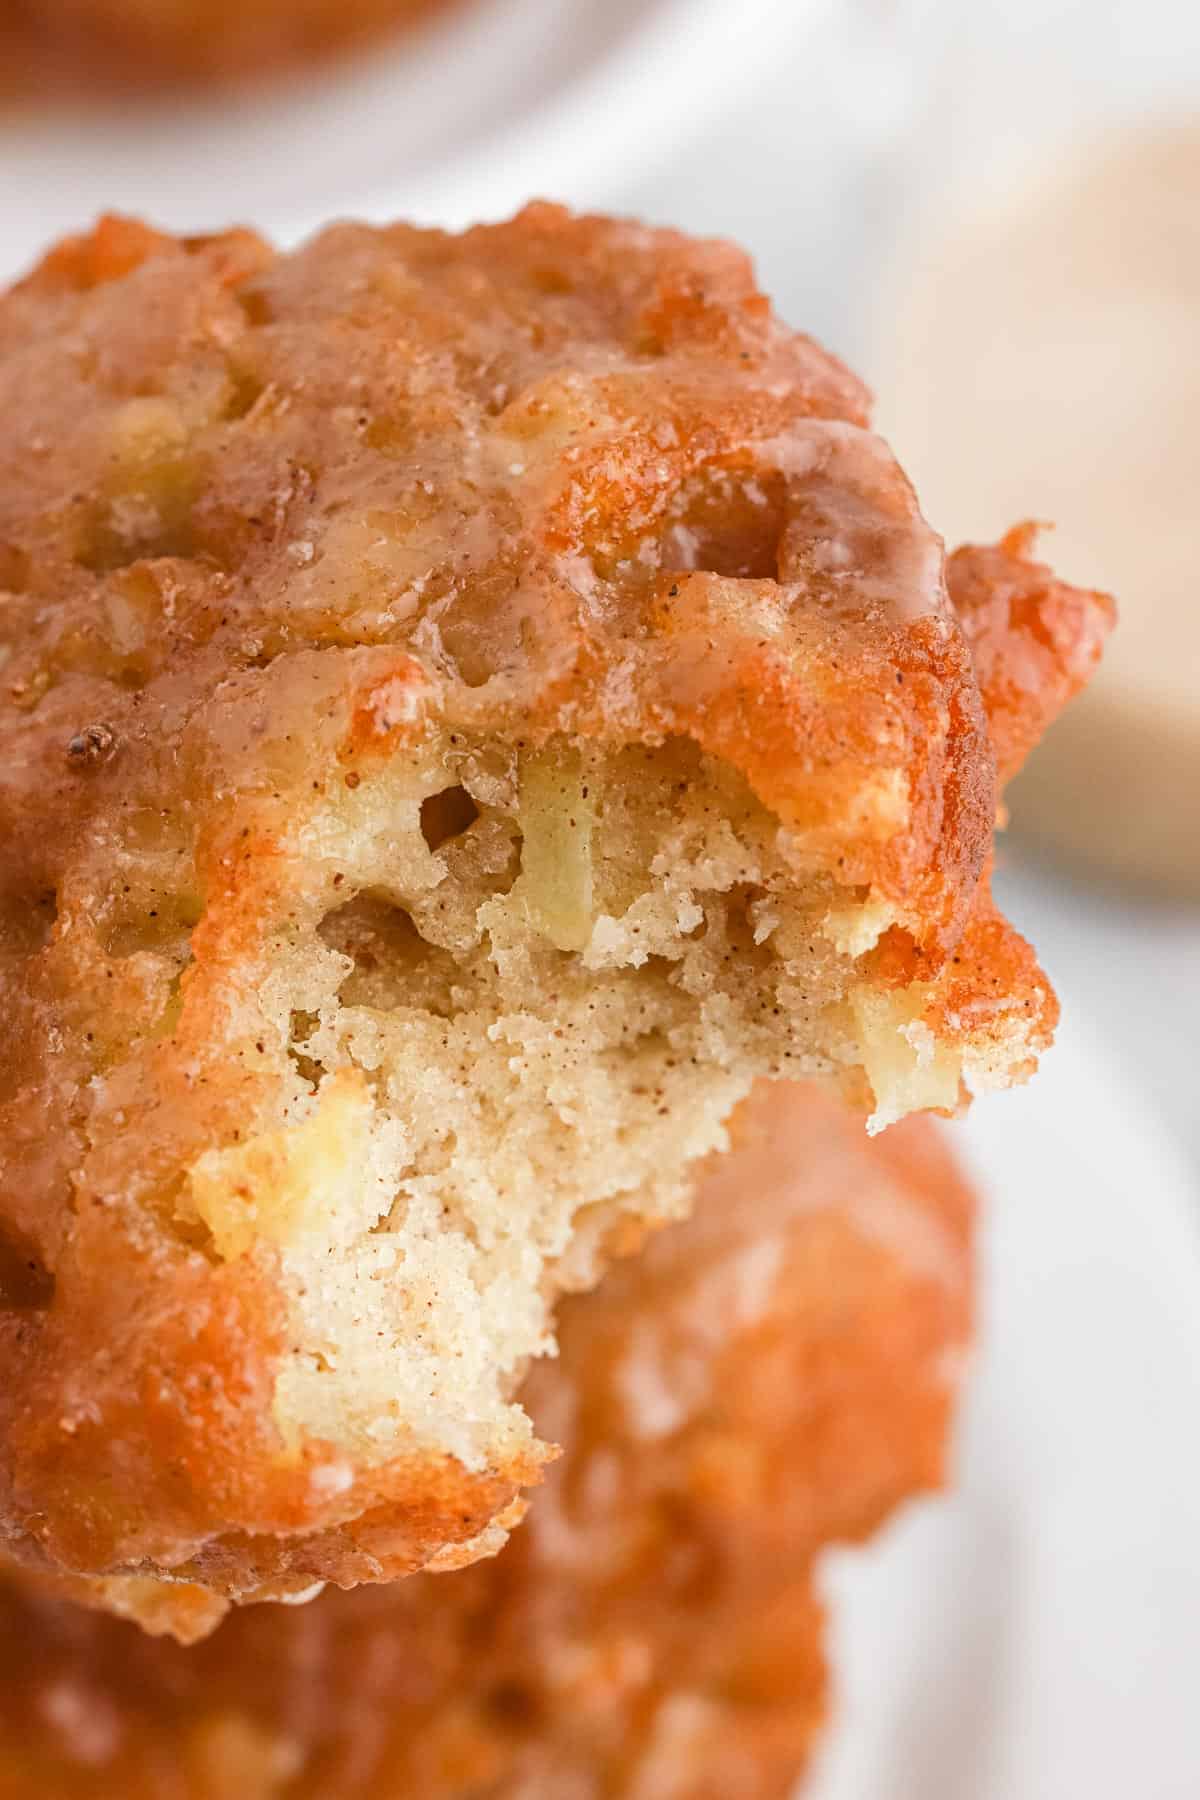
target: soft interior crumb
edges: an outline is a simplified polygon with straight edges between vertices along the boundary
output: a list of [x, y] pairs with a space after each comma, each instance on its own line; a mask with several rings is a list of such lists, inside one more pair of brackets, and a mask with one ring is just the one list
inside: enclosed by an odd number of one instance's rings
[[758, 1075], [828, 1072], [841, 1049], [853, 1060], [852, 963], [826, 927], [832, 884], [814, 870], [808, 885], [780, 857], [778, 825], [736, 775], [684, 741], [612, 752], [559, 737], [536, 751], [452, 735], [369, 773], [303, 824], [301, 850], [327, 870], [327, 905], [280, 945], [260, 999], [269, 1021], [287, 1037], [295, 1078], [276, 1127], [194, 1163], [184, 1207], [207, 1226], [217, 1255], [232, 1258], [262, 1244], [279, 1252], [290, 1299], [292, 1344], [276, 1383], [276, 1416], [290, 1442], [315, 1434], [370, 1460], [393, 1455], [400, 1439], [449, 1450], [472, 1469], [529, 1430], [510, 1397], [529, 1358], [552, 1348], [548, 1303], [558, 1288], [592, 1280], [596, 1254], [623, 1214], [658, 1222], [683, 1212], [693, 1162], [725, 1142], [724, 1121]]

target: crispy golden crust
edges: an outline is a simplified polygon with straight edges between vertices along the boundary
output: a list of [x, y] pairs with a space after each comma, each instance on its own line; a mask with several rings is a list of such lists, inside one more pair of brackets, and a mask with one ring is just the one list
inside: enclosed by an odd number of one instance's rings
[[[491, 1549], [545, 1455], [528, 1438], [493, 1451], [478, 1470], [428, 1448], [350, 1462], [318, 1433], [285, 1447], [273, 1406], [291, 1328], [269, 1257], [218, 1258], [184, 1200], [201, 1158], [278, 1122], [304, 1060], [255, 1022], [268, 953], [303, 915], [310, 938], [340, 879], [296, 849], [355, 790], [437, 731], [612, 747], [686, 741], [750, 787], [807, 869], [858, 908], [870, 895], [892, 924], [857, 961], [882, 1010], [871, 1029], [905, 1056], [899, 1104], [956, 1104], [964, 1050], [981, 1082], [1024, 1073], [1052, 1026], [1053, 996], [1024, 945], [990, 909], [982, 882], [996, 803], [993, 760], [968, 646], [944, 591], [940, 550], [886, 449], [865, 431], [866, 394], [840, 364], [775, 321], [742, 256], [728, 247], [535, 206], [512, 223], [464, 235], [340, 226], [286, 258], [246, 231], [182, 243], [123, 219], [60, 246], [0, 304], [0, 626], [5, 654], [0, 730], [0, 1105], [4, 1390], [0, 1398], [0, 1515], [11, 1554], [46, 1567], [127, 1582], [157, 1568], [236, 1597], [328, 1580], [377, 1580]], [[892, 1054], [842, 1082], [865, 1102], [895, 1075]], [[950, 1054], [934, 1099], [924, 1078], [931, 1030]]]
[[538, 1367], [529, 1401], [541, 1428], [567, 1445], [525, 1524], [497, 1558], [454, 1576], [322, 1596], [304, 1608], [253, 1607], [232, 1616], [209, 1642], [187, 1651], [44, 1597], [5, 1597], [0, 1715], [0, 1795], [114, 1795], [130, 1800], [313, 1800], [544, 1796], [548, 1799], [783, 1800], [805, 1760], [826, 1705], [819, 1616], [809, 1581], [812, 1558], [823, 1543], [868, 1534], [903, 1497], [941, 1482], [949, 1408], [969, 1333], [972, 1199], [932, 1127], [915, 1121], [870, 1144], [853, 1119], [809, 1091], [761, 1088], [739, 1117], [733, 1151], [709, 1167], [692, 1223], [664, 1231], [590, 1296], [565, 1303], [560, 1362]]
[[1115, 604], [1107, 594], [1068, 586], [1032, 556], [1039, 527], [1029, 523], [1013, 528], [997, 546], [962, 546], [947, 559], [947, 586], [971, 646], [1001, 780], [1007, 783], [1068, 701], [1086, 685], [1097, 666], [1108, 634], [1116, 622]]
[[[416, 721], [389, 713], [379, 695], [399, 681], [412, 708], [479, 722], [519, 720], [540, 737], [564, 724], [619, 742], [683, 732], [735, 765], [788, 824], [822, 832], [844, 884], [872, 884], [899, 909], [932, 969], [961, 929], [991, 837], [992, 765], [970, 661], [944, 592], [938, 551], [901, 472], [864, 426], [866, 395], [815, 344], [778, 326], [737, 251], [543, 208], [463, 236], [337, 226], [295, 256], [278, 258], [247, 233], [181, 245], [123, 220], [57, 248], [0, 311], [4, 399], [13, 417], [0, 525], [13, 597], [7, 677], [23, 783], [7, 782], [5, 827], [41, 874], [74, 835], [163, 783], [162, 750], [232, 675], [272, 712], [352, 704], [342, 755], [378, 754]], [[304, 577], [331, 519], [366, 508], [398, 575], [423, 573], [406, 613], [370, 590], [370, 540], [357, 547], [366, 589], [350, 606], [340, 572]], [[910, 790], [899, 830], [867, 832], [851, 806], [901, 777]], [[209, 779], [245, 780], [253, 752], [238, 742], [206, 744]], [[427, 643], [435, 623], [442, 657], [438, 689], [404, 647]], [[288, 651], [338, 652], [306, 692]], [[38, 798], [39, 829], [16, 814], [22, 798]], [[111, 733], [69, 749], [91, 724]]]
[[47, 96], [237, 82], [299, 64], [319, 61], [449, 6], [454, 0], [240, 0], [41, 0], [6, 0], [11, 15], [0, 20], [0, 97], [12, 93], [45, 106]]
[[[1116, 605], [1108, 594], [1069, 586], [1033, 557], [1038, 527], [1030, 522], [1013, 528], [997, 546], [962, 546], [947, 558], [947, 588], [971, 647], [1001, 783], [1006, 785], [1070, 700], [1089, 682], [1116, 621]], [[940, 982], [935, 1003], [924, 1016], [935, 1030], [950, 1016], [979, 1018], [1016, 1010], [1038, 1015], [1038, 1041], [1047, 1042], [1058, 1022], [1058, 1001], [1046, 988], [1033, 951], [996, 909], [985, 881], [973, 916]]]

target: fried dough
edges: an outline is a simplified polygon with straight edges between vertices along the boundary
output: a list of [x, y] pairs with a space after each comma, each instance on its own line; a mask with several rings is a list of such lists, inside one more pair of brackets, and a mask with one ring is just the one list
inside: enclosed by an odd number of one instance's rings
[[[540, 206], [469, 234], [341, 225], [287, 256], [247, 232], [181, 241], [115, 218], [58, 248], [0, 302], [0, 1226], [4, 1391], [0, 1398], [0, 1519], [8, 1555], [145, 1597], [154, 1574], [239, 1599], [462, 1562], [496, 1548], [548, 1454], [515, 1396], [530, 1360], [554, 1348], [554, 1300], [686, 1207], [696, 1162], [725, 1143], [725, 1120], [759, 1078], [819, 1078], [884, 1123], [1028, 1075], [1054, 1024], [1054, 997], [1030, 950], [991, 907], [985, 880], [997, 803], [994, 757], [969, 641], [945, 587], [942, 550], [888, 449], [866, 429], [867, 394], [840, 364], [774, 318], [742, 255], [728, 246]], [[996, 671], [1022, 642], [993, 619], [990, 563], [959, 564]], [[1013, 714], [1039, 723], [1065, 690], [1055, 651]]]

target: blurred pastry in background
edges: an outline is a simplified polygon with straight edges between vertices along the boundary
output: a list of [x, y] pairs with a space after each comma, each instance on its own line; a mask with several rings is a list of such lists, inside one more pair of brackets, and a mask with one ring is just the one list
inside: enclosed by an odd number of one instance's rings
[[916, 267], [904, 270], [893, 363], [881, 372], [881, 422], [912, 472], [932, 518], [953, 536], [989, 537], [1015, 516], [1053, 522], [1046, 546], [1067, 579], [1111, 587], [1122, 596], [1122, 625], [1093, 685], [1034, 756], [1009, 795], [1014, 831], [1097, 871], [1200, 896], [1200, 619], [1196, 547], [1200, 382], [1200, 122], [1121, 130], [1036, 167], [999, 200], [926, 243]]
[[0, 23], [0, 94], [33, 96], [60, 86], [77, 91], [234, 83], [323, 59], [413, 23], [458, 0], [2, 0], [6, 16]]
[[973, 1198], [934, 1125], [912, 1120], [872, 1142], [852, 1115], [808, 1087], [762, 1084], [734, 1120], [732, 1150], [706, 1165], [692, 1221], [666, 1230], [562, 1312], [559, 1361], [537, 1365], [525, 1395], [539, 1429], [565, 1446], [523, 1526], [495, 1559], [448, 1577], [418, 1576], [388, 1588], [325, 1593], [304, 1607], [255, 1606], [232, 1615], [209, 1641], [188, 1649], [27, 1588], [0, 1595], [0, 1792], [6, 1800], [284, 1800], [511, 1800], [534, 1796], [557, 1800], [785, 1800], [807, 1760], [827, 1706], [821, 1615], [812, 1569], [822, 1545], [869, 1535], [906, 1496], [938, 1487], [971, 1327]]

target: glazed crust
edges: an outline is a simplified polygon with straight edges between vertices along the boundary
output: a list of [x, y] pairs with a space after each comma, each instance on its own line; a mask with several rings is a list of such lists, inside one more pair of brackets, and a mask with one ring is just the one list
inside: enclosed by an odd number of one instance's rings
[[528, 1519], [497, 1558], [456, 1575], [320, 1597], [304, 1608], [252, 1607], [231, 1616], [212, 1640], [187, 1650], [36, 1594], [5, 1596], [0, 1713], [0, 1794], [19, 1800], [41, 1793], [147, 1800], [401, 1800], [511, 1800], [534, 1795], [561, 1800], [784, 1800], [806, 1759], [825, 1708], [825, 1678], [810, 1564], [822, 1544], [863, 1538], [905, 1497], [941, 1483], [948, 1420], [970, 1332], [972, 1198], [933, 1126], [913, 1120], [871, 1143], [852, 1117], [809, 1090], [762, 1087], [736, 1121], [733, 1150], [706, 1170], [692, 1222], [665, 1230], [591, 1295], [564, 1303], [559, 1362], [539, 1365], [527, 1399], [541, 1430], [566, 1445]]
[[[1090, 681], [1118, 615], [1111, 595], [1066, 584], [1033, 555], [1039, 527], [1028, 522], [1013, 528], [996, 546], [963, 545], [947, 557], [947, 588], [971, 649], [1002, 786], [1015, 776], [1032, 750], [1068, 703]], [[1037, 1014], [1038, 1030], [1049, 1035], [1058, 1022], [1057, 998], [1043, 993], [1035, 953], [998, 912], [985, 879], [966, 930], [938, 986], [936, 1000], [926, 1017], [935, 1028], [948, 1017], [1003, 1014], [1011, 1009]]]
[[[0, 819], [27, 891], [49, 884], [85, 834], [118, 833], [134, 799], [177, 798], [188, 773], [237, 792], [262, 756], [233, 729], [219, 742], [204, 711], [214, 695], [332, 729], [341, 753], [380, 754], [415, 722], [385, 697], [465, 723], [518, 722], [542, 738], [561, 725], [622, 742], [682, 733], [735, 766], [789, 826], [817, 832], [844, 886], [869, 885], [894, 904], [933, 973], [961, 931], [991, 839], [994, 769], [969, 656], [945, 594], [939, 548], [887, 448], [865, 431], [867, 394], [818, 346], [776, 323], [744, 257], [730, 247], [542, 208], [456, 238], [404, 228], [335, 227], [287, 258], [247, 233], [181, 244], [122, 220], [58, 247], [0, 309], [0, 386], [11, 419], [0, 526], [9, 592], [6, 738], [14, 758]], [[852, 808], [902, 777], [908, 795], [896, 830], [867, 833]], [[362, 593], [350, 593], [322, 529], [347, 512], [371, 525], [350, 548]], [[395, 582], [419, 567], [422, 586], [396, 606]], [[427, 669], [432, 624], [442, 656], [435, 692]], [[319, 680], [296, 653], [323, 651]]]
[[[881, 904], [893, 924], [860, 961], [869, 985], [918, 996], [916, 1024], [994, 1064], [1001, 1081], [1026, 1072], [1053, 1024], [1054, 1000], [1028, 949], [990, 908], [983, 879], [996, 804], [993, 758], [969, 647], [944, 588], [940, 549], [891, 455], [866, 430], [867, 394], [840, 364], [774, 320], [744, 258], [730, 247], [545, 208], [464, 235], [340, 225], [289, 257], [247, 232], [181, 242], [121, 219], [61, 246], [0, 303], [0, 616], [6, 660], [0, 726], [0, 1094], [4, 1391], [0, 1398], [0, 1513], [9, 1553], [35, 1565], [124, 1581], [158, 1569], [235, 1598], [335, 1581], [380, 1580], [493, 1549], [546, 1453], [528, 1440], [470, 1472], [455, 1456], [413, 1451], [353, 1466], [317, 1436], [285, 1456], [271, 1404], [289, 1327], [268, 1261], [217, 1258], [179, 1213], [182, 1173], [212, 1146], [237, 1144], [295, 1072], [287, 1048], [236, 1025], [263, 976], [263, 936], [310, 899], [290, 844], [326, 804], [437, 729], [620, 746], [686, 741], [743, 781], [833, 889]], [[1006, 730], [1040, 728], [1066, 665], [1053, 641], [1032, 689], [1004, 699]], [[963, 576], [996, 668], [1013, 638], [985, 605], [992, 564]]]

